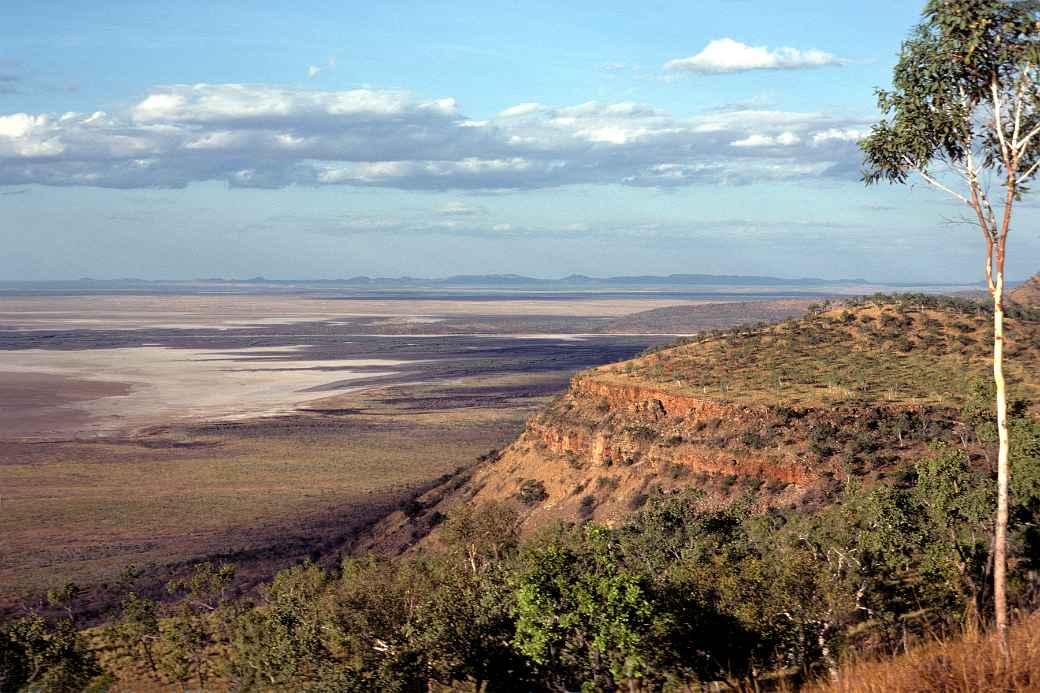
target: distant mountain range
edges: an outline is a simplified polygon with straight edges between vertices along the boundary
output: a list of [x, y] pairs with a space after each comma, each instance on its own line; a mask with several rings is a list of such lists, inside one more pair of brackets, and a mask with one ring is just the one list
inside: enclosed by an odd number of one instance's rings
[[[559, 287], [676, 286], [704, 286], [708, 285], [745, 286], [790, 286], [794, 285], [863, 284], [868, 282], [863, 279], [847, 279], [829, 280], [817, 278], [800, 278], [792, 279], [758, 276], [695, 274], [673, 274], [665, 276], [646, 275], [601, 277], [573, 274], [557, 279], [536, 278], [517, 274], [488, 274], [484, 275], [456, 275], [443, 278], [381, 277], [358, 276], [345, 279], [305, 283], [325, 283], [354, 286], [371, 286], [500, 287], [544, 286]], [[259, 282], [286, 283], [286, 280], [270, 280], [258, 277], [246, 281]]]
[[556, 279], [531, 277], [517, 274], [486, 274], [482, 275], [457, 275], [441, 278], [355, 276], [337, 279], [271, 279], [260, 276], [240, 279], [216, 278], [203, 278], [191, 280], [147, 280], [138, 278], [57, 280], [32, 282], [26, 281], [0, 281], [0, 287], [16, 288], [21, 287], [86, 290], [97, 289], [113, 290], [183, 288], [250, 286], [259, 288], [286, 289], [291, 287], [380, 289], [409, 288], [521, 288], [542, 289], [704, 287], [893, 287], [976, 287], [973, 283], [881, 282], [861, 278], [843, 279], [828, 279], [813, 277], [788, 278], [751, 275], [680, 274], [661, 275], [630, 275], [599, 277], [575, 274]]

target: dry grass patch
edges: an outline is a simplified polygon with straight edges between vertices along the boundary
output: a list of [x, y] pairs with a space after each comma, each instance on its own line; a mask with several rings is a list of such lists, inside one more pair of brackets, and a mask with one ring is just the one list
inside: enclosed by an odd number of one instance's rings
[[[873, 401], [915, 405], [930, 404], [959, 406], [971, 376], [988, 376], [992, 347], [992, 316], [964, 301], [935, 306], [880, 301], [854, 307], [833, 309], [775, 325], [757, 325], [699, 337], [627, 362], [595, 369], [592, 374], [619, 384], [646, 383], [676, 394], [742, 404], [818, 407], [845, 401]], [[1040, 371], [1040, 320], [1023, 317], [1007, 319], [1006, 372], [1013, 395], [1040, 402], [1040, 385], [1034, 374]]]
[[813, 691], [831, 691], [843, 693], [976, 693], [984, 691], [999, 691], [1003, 693], [1025, 693], [1040, 690], [1040, 615], [1033, 615], [1011, 629], [1009, 642], [1011, 653], [1011, 667], [1006, 667], [995, 637], [991, 634], [968, 634], [956, 640], [942, 640], [910, 650], [904, 654], [888, 660], [868, 662], [852, 662], [841, 671], [838, 683], [814, 687]]

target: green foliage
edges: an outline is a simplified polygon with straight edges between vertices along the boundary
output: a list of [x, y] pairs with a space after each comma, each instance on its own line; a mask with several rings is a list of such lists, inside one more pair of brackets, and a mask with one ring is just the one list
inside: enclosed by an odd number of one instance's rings
[[140, 595], [131, 590], [121, 603], [121, 614], [119, 620], [111, 626], [107, 634], [116, 651], [131, 662], [141, 659], [146, 663], [151, 673], [156, 674], [160, 672], [156, 652], [157, 644], [161, 636], [159, 604], [154, 600]]
[[[1040, 98], [1036, 97], [1035, 72], [1040, 56], [1036, 25], [1039, 16], [1035, 3], [1000, 0], [931, 0], [925, 8], [923, 21], [904, 44], [893, 74], [893, 91], [878, 90], [878, 106], [887, 118], [874, 127], [870, 136], [861, 143], [866, 162], [865, 180], [869, 183], [884, 181], [905, 183], [911, 169], [926, 170], [938, 162], [960, 162], [980, 148], [986, 166], [997, 166], [1001, 159], [996, 126], [992, 117], [977, 117], [981, 105], [990, 103], [994, 83], [1006, 102], [1011, 104], [1018, 88], [1032, 85], [1023, 109], [1023, 132], [1028, 132], [1040, 122]], [[1021, 163], [1023, 172], [1034, 162], [1040, 150], [1035, 145]]]
[[533, 505], [545, 500], [548, 496], [543, 483], [539, 480], [527, 479], [521, 485], [517, 495], [520, 501], [527, 505]]
[[324, 595], [327, 577], [323, 571], [310, 563], [281, 572], [262, 592], [260, 603], [250, 608], [231, 610], [228, 614], [229, 649], [228, 666], [230, 676], [241, 690], [264, 690], [272, 688], [292, 687], [292, 683], [320, 681], [323, 663], [330, 655], [327, 639], [322, 635], [326, 622]]
[[488, 503], [475, 508], [467, 505], [454, 512], [445, 523], [441, 534], [449, 548], [462, 552], [465, 556], [471, 571], [475, 574], [491, 562], [500, 560], [515, 550], [519, 540], [519, 518], [517, 512], [509, 505], [502, 503]]
[[49, 590], [47, 594], [47, 601], [51, 606], [61, 608], [66, 614], [69, 621], [74, 623], [76, 619], [74, 609], [75, 603], [82, 593], [82, 589], [74, 582], [66, 582], [62, 588]]
[[580, 544], [556, 542], [531, 550], [526, 556], [517, 581], [515, 614], [516, 620], [515, 647], [561, 685], [590, 691], [608, 689], [648, 676], [654, 656], [654, 640], [667, 618], [656, 609], [647, 577], [619, 566], [617, 545], [605, 528], [589, 525]]
[[96, 656], [87, 646], [82, 636], [70, 619], [64, 619], [55, 625], [49, 624], [42, 616], [32, 615], [13, 621], [0, 629], [0, 692], [31, 691], [35, 693], [71, 693], [90, 690], [104, 690], [106, 678]]

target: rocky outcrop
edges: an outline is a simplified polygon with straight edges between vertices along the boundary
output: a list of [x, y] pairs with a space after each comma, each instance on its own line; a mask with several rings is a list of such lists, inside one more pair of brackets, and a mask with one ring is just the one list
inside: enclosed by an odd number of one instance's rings
[[[398, 512], [383, 521], [364, 548], [404, 550], [420, 543], [433, 525], [462, 506], [494, 501], [510, 503], [519, 510], [525, 531], [559, 520], [591, 519], [609, 525], [617, 524], [652, 496], [690, 487], [701, 489], [706, 503], [722, 505], [750, 495], [762, 511], [770, 507], [819, 504], [841, 489], [849, 474], [877, 479], [900, 463], [901, 459], [921, 454], [927, 441], [900, 434], [900, 446], [881, 455], [881, 437], [892, 437], [899, 416], [911, 421], [950, 418], [949, 412], [849, 403], [822, 409], [796, 411], [782, 407], [739, 405], [679, 393], [603, 368], [575, 376], [568, 391], [531, 420], [518, 438], [499, 455], [455, 476], [417, 499], [410, 519]], [[940, 438], [943, 431], [929, 430], [928, 439]]]

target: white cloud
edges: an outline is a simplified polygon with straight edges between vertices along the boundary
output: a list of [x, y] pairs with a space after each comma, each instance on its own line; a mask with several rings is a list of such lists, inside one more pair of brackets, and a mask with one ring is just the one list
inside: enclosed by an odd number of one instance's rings
[[298, 232], [337, 236], [378, 235], [428, 235], [432, 233], [461, 237], [487, 238], [507, 235], [516, 238], [604, 237], [645, 239], [649, 237], [688, 241], [716, 237], [720, 231], [737, 232], [744, 238], [754, 236], [758, 242], [787, 239], [793, 234], [804, 240], [818, 241], [825, 236], [832, 236], [835, 229], [861, 229], [865, 227], [829, 220], [795, 219], [785, 220], [765, 218], [753, 219], [730, 218], [678, 221], [672, 218], [647, 217], [642, 220], [580, 222], [557, 224], [527, 224], [503, 220], [428, 219], [425, 215], [404, 213], [395, 215], [344, 215], [328, 216], [277, 215], [242, 227], [241, 231]]
[[818, 144], [831, 141], [846, 142], [857, 142], [865, 137], [869, 133], [864, 129], [849, 128], [845, 129], [832, 128], [813, 134], [813, 140], [814, 144]]
[[759, 147], [770, 146], [776, 143], [775, 142], [773, 137], [757, 134], [752, 134], [745, 138], [732, 142], [730, 146], [739, 147]]
[[842, 60], [831, 54], [817, 49], [802, 50], [786, 47], [771, 50], [764, 46], [752, 46], [727, 38], [713, 40], [699, 53], [690, 57], [668, 61], [665, 65], [665, 69], [683, 71], [699, 74], [723, 74], [757, 70], [805, 69], [844, 64]]
[[431, 190], [499, 190], [543, 188], [575, 184], [620, 184], [661, 187], [715, 183], [729, 184], [847, 172], [858, 157], [854, 141], [868, 120], [829, 116], [822, 113], [745, 109], [678, 117], [646, 104], [585, 102], [574, 106], [555, 107], [531, 102], [518, 104], [485, 121], [466, 118], [452, 98], [421, 100], [401, 90], [356, 89], [347, 91], [323, 91], [265, 85], [199, 84], [157, 87], [125, 113], [12, 114], [0, 116], [0, 185], [90, 185], [122, 188], [180, 187], [196, 181], [222, 180], [233, 186], [342, 185]]
[[525, 102], [503, 110], [497, 116], [501, 118], [507, 118], [525, 116], [539, 113], [547, 109], [541, 104], [534, 102]]
[[752, 134], [742, 139], [732, 142], [730, 146], [739, 147], [762, 147], [791, 146], [800, 144], [802, 140], [800, 136], [790, 131], [786, 131], [774, 136], [758, 134]]
[[306, 118], [319, 118], [327, 121], [344, 116], [366, 116], [407, 115], [411, 113], [427, 113], [442, 117], [457, 116], [454, 98], [416, 102], [404, 91], [357, 89], [341, 92], [308, 90], [262, 85], [224, 84], [198, 84], [159, 87], [132, 109], [131, 116], [137, 123], [198, 124], [234, 121], [240, 126], [246, 126], [250, 120], [267, 125], [279, 121], [295, 124]]
[[439, 205], [434, 210], [438, 215], [450, 217], [468, 217], [481, 216], [487, 214], [487, 211], [482, 207], [458, 201], [454, 201]]

